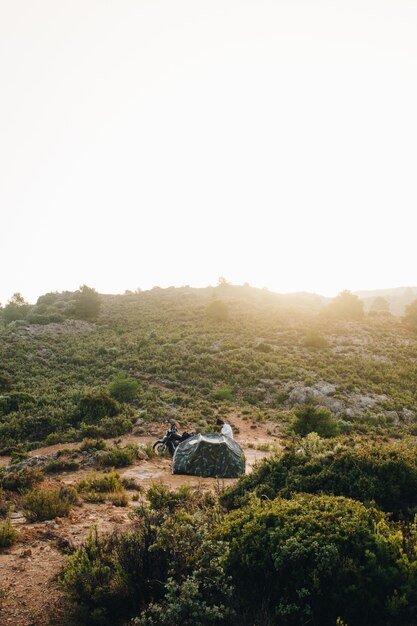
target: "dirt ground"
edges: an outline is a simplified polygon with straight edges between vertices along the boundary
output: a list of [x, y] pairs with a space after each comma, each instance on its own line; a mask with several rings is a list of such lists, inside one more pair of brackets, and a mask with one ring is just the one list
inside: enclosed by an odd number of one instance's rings
[[[37, 523], [27, 523], [21, 511], [12, 511], [11, 522], [20, 532], [19, 540], [14, 546], [0, 552], [0, 625], [23, 626], [45, 626], [50, 623], [51, 614], [59, 624], [62, 595], [57, 581], [66, 557], [60, 549], [64, 546], [79, 547], [93, 527], [97, 527], [99, 533], [107, 533], [117, 528], [127, 528], [132, 522], [132, 513], [137, 505], [136, 501], [130, 500], [127, 507], [121, 508], [110, 505], [85, 502], [73, 508], [68, 517]], [[134, 465], [118, 471], [121, 476], [132, 478], [145, 489], [154, 483], [162, 483], [174, 489], [185, 483], [203, 489], [222, 489], [234, 483], [237, 479], [217, 479], [171, 474], [171, 459], [158, 457], [148, 460], [138, 460]], [[267, 423], [255, 425], [236, 416], [232, 416], [229, 421], [234, 426], [235, 438], [244, 450], [246, 459], [246, 473], [250, 472], [256, 462], [279, 447], [279, 439]], [[148, 431], [158, 433], [139, 436], [129, 435], [122, 438], [122, 443], [134, 442], [140, 444], [146, 444], [163, 435], [163, 427], [159, 425]], [[83, 471], [62, 474], [58, 479], [68, 485], [74, 485], [84, 476], [93, 472]], [[78, 443], [52, 446], [33, 451], [31, 455], [50, 454], [62, 448], [77, 447]], [[3, 464], [8, 462], [3, 456]]]

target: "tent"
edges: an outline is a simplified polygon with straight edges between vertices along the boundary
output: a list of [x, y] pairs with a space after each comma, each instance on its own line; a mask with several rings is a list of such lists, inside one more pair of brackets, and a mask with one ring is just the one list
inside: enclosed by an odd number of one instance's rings
[[245, 459], [243, 451], [237, 442], [227, 436], [215, 434], [196, 434], [179, 444], [175, 451], [172, 466], [172, 472], [175, 474], [189, 474], [204, 477], [235, 478], [241, 476], [245, 471]]

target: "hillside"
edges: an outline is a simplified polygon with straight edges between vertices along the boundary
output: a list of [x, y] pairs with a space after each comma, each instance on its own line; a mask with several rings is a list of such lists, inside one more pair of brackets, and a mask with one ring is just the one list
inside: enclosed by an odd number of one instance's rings
[[[368, 316], [361, 321], [328, 320], [318, 315], [316, 307], [290, 306], [287, 300], [269, 292], [225, 286], [214, 289], [168, 289], [121, 296], [102, 296], [101, 313], [95, 323], [72, 320], [57, 323], [24, 325], [13, 323], [0, 329], [0, 359], [3, 384], [0, 429], [0, 449], [22, 442], [30, 442], [32, 446], [81, 439], [85, 436], [122, 434], [128, 431], [140, 413], [141, 419], [162, 420], [168, 416], [177, 417], [183, 425], [206, 426], [215, 414], [231, 407], [259, 419], [270, 416], [285, 425], [294, 406], [313, 396], [330, 409], [343, 423], [343, 429], [349, 432], [375, 429], [405, 432], [412, 430], [417, 407], [416, 374], [416, 337], [395, 317]], [[103, 415], [85, 416], [79, 406], [84, 395], [108, 390], [110, 384], [118, 375], [136, 381], [138, 390], [132, 402], [120, 403], [114, 411], [118, 415], [111, 422]], [[215, 306], [220, 303], [226, 308], [220, 315]]]
[[[95, 318], [64, 317], [62, 311], [73, 311], [74, 294], [49, 295], [31, 320], [16, 320], [0, 327], [0, 617], [17, 626], [123, 625], [134, 616], [136, 626], [252, 626], [256, 623], [295, 626], [312, 615], [319, 624], [359, 624], [412, 625], [417, 608], [416, 537], [412, 520], [417, 507], [417, 466], [414, 455], [417, 432], [417, 336], [393, 315], [367, 315], [357, 320], [323, 315], [323, 300], [307, 294], [285, 297], [262, 290], [224, 285], [212, 289], [160, 289], [117, 296], [101, 295]], [[212, 432], [218, 415], [230, 422], [246, 457], [246, 475], [241, 480], [172, 476], [170, 458], [155, 456], [151, 444], [165, 432], [167, 418], [174, 419], [182, 430]], [[56, 315], [57, 304], [63, 318], [49, 322], [47, 317]], [[367, 596], [367, 611], [363, 611], [363, 596]]]

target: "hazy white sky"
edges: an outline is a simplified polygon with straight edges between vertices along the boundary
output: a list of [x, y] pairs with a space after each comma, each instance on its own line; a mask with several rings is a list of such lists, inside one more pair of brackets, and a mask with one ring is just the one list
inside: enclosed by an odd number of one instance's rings
[[0, 301], [4, 302], [17, 290], [31, 301], [47, 291], [77, 289], [83, 282], [105, 293], [155, 286], [216, 284], [218, 276], [282, 292], [304, 290], [333, 295], [342, 290], [417, 285], [414, 218], [417, 207], [417, 4], [414, 0], [206, 0], [0, 0], [0, 269]]

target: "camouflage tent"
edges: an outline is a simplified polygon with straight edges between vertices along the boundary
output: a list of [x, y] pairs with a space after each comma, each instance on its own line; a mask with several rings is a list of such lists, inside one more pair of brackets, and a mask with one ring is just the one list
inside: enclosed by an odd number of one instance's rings
[[197, 434], [189, 438], [180, 444], [176, 449], [173, 459], [172, 470], [174, 474], [187, 474], [205, 477], [232, 478], [241, 476], [245, 471], [245, 459], [243, 451], [237, 442], [227, 436], [214, 434]]

